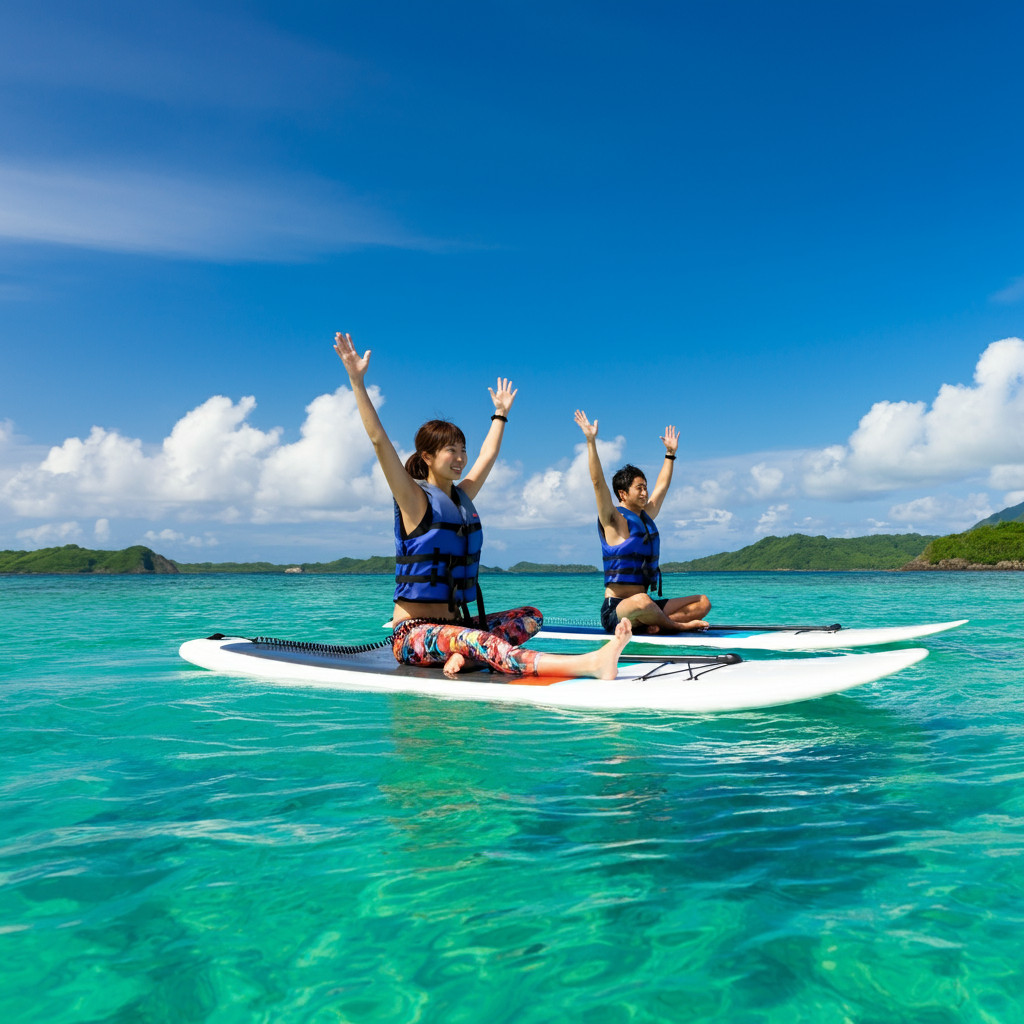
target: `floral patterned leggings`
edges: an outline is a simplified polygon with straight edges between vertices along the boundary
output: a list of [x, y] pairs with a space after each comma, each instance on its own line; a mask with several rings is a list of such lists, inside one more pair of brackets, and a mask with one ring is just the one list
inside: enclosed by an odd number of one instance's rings
[[537, 608], [525, 606], [487, 615], [487, 631], [462, 625], [425, 623], [420, 620], [407, 620], [399, 624], [394, 631], [393, 652], [399, 663], [417, 666], [443, 665], [452, 654], [462, 654], [469, 666], [473, 663], [485, 664], [497, 672], [521, 675], [537, 675], [536, 664], [539, 652], [519, 646], [540, 630], [544, 618]]

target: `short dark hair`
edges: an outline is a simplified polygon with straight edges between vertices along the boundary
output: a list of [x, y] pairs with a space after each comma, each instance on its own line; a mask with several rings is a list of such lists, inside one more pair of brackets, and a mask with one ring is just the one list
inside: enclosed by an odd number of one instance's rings
[[628, 492], [636, 478], [642, 478], [646, 484], [647, 480], [646, 475], [637, 467], [630, 464], [626, 464], [614, 474], [612, 481], [613, 494], [617, 500], [622, 491]]

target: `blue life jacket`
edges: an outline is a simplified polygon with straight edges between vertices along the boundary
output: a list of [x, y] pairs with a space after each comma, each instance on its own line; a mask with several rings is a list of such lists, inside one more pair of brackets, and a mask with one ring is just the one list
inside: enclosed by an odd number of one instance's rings
[[461, 609], [465, 619], [469, 620], [468, 602], [476, 601], [483, 624], [480, 628], [486, 628], [482, 598], [477, 578], [482, 540], [482, 528], [479, 515], [466, 493], [453, 485], [451, 496], [424, 480], [416, 480], [429, 501], [428, 511], [420, 525], [409, 536], [405, 533], [400, 510], [395, 502], [396, 582], [393, 600], [414, 603], [447, 602], [450, 611]]
[[634, 584], [644, 586], [645, 590], [657, 588], [661, 597], [661, 573], [658, 565], [660, 546], [659, 534], [653, 519], [643, 510], [639, 515], [620, 505], [616, 509], [625, 517], [631, 535], [619, 545], [609, 545], [599, 519], [598, 527], [603, 553], [604, 579], [606, 584]]

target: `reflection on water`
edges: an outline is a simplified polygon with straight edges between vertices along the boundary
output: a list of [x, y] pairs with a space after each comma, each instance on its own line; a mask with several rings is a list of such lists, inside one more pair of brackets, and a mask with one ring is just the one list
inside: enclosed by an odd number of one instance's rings
[[[789, 617], [835, 606], [834, 619], [857, 621], [856, 608], [899, 609], [904, 622], [971, 614], [978, 624], [930, 643], [934, 656], [893, 680], [801, 706], [715, 716], [593, 713], [273, 686], [188, 670], [173, 657], [177, 641], [243, 621], [259, 632], [314, 638], [368, 639], [382, 622], [373, 579], [4, 580], [7, 621], [22, 639], [5, 685], [0, 870], [1, 1009], [17, 1021], [658, 1021], [1008, 1021], [1019, 1019], [1022, 841], [1020, 606], [1011, 582], [823, 574], [702, 581], [736, 616], [761, 609], [768, 589]], [[586, 613], [578, 582], [555, 580], [539, 602], [567, 616]]]

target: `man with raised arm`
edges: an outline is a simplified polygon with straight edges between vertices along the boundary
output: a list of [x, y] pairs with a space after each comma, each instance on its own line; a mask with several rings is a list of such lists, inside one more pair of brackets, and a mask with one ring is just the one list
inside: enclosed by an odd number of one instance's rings
[[[620, 504], [615, 504], [605, 479], [597, 448], [598, 420], [590, 423], [582, 410], [576, 410], [575, 419], [586, 437], [590, 472], [598, 508], [598, 528], [603, 554], [605, 596], [600, 615], [602, 625], [607, 632], [613, 633], [620, 620], [629, 619], [636, 633], [677, 632], [704, 628], [707, 624], [703, 618], [710, 610], [711, 603], [705, 594], [663, 600], [659, 559], [659, 535], [654, 523], [670, 486], [679, 439], [675, 427], [670, 425], [661, 439], [667, 451], [652, 494], [648, 494], [646, 477], [640, 469], [628, 464], [614, 474], [612, 486]], [[647, 591], [656, 589], [658, 600], [650, 598]]]

